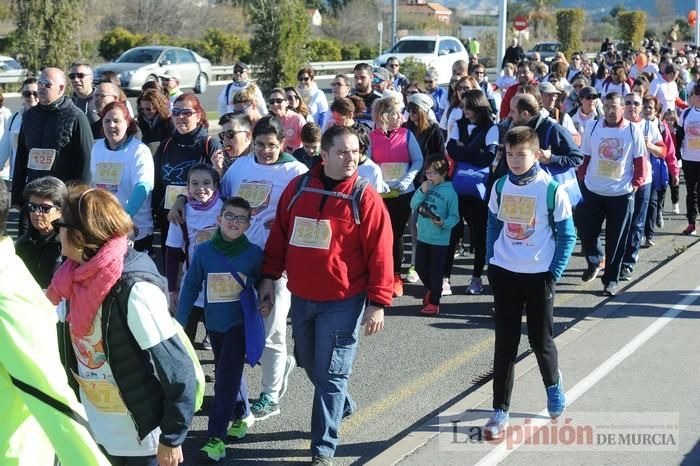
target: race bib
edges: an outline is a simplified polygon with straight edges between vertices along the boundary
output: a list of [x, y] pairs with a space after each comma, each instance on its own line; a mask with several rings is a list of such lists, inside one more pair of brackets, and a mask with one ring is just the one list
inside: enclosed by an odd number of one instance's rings
[[508, 223], [513, 223], [527, 225], [531, 224], [535, 216], [536, 208], [536, 197], [532, 196], [519, 196], [504, 194], [502, 197], [497, 218], [502, 221]]
[[121, 180], [123, 169], [123, 163], [112, 163], [104, 162], [102, 163], [97, 163], [94, 178], [95, 187], [118, 187]]
[[258, 208], [266, 202], [271, 192], [272, 188], [271, 184], [256, 182], [246, 182], [240, 184], [236, 196], [241, 197], [248, 201], [252, 209]]
[[33, 170], [42, 171], [50, 171], [55, 161], [56, 155], [56, 149], [44, 149], [34, 148], [30, 150], [29, 155], [28, 168]]
[[597, 176], [607, 178], [614, 180], [619, 180], [622, 178], [623, 166], [623, 162], [617, 162], [610, 160], [602, 160], [602, 159], [598, 161]]
[[382, 174], [385, 181], [394, 181], [402, 179], [405, 175], [409, 166], [405, 163], [382, 163], [381, 166]]
[[173, 205], [176, 200], [178, 195], [187, 195], [187, 186], [169, 185], [166, 188], [164, 203], [164, 209], [168, 210], [172, 208]]
[[222, 303], [238, 301], [240, 300], [240, 294], [243, 289], [235, 278], [231, 274], [226, 272], [227, 273], [207, 273], [207, 301], [210, 303]]
[[700, 137], [696, 136], [692, 136], [688, 137], [688, 149], [691, 150], [695, 151], [700, 150]]
[[209, 227], [199, 230], [195, 235], [195, 245], [199, 245], [203, 243], [212, 239], [218, 227], [214, 226], [215, 227]]
[[127, 409], [122, 399], [117, 386], [115, 384], [103, 379], [87, 379], [80, 376], [73, 371], [70, 371], [82, 389], [88, 400], [101, 412], [107, 413], [126, 414]]
[[321, 249], [329, 249], [332, 233], [330, 220], [318, 220], [310, 218], [300, 217], [295, 217], [293, 229], [290, 241], [290, 244], [299, 247]]

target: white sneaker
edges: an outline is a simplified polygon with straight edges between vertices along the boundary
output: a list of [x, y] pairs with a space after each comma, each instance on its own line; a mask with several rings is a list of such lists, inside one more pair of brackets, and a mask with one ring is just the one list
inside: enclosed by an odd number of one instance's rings
[[448, 278], [443, 278], [442, 289], [441, 296], [451, 296], [452, 294], [451, 286]]
[[419, 276], [413, 266], [412, 266], [408, 269], [408, 273], [406, 275], [406, 281], [410, 283], [415, 283], [419, 281]]
[[674, 203], [673, 206], [673, 213], [676, 214], [680, 214], [680, 210], [679, 203]]

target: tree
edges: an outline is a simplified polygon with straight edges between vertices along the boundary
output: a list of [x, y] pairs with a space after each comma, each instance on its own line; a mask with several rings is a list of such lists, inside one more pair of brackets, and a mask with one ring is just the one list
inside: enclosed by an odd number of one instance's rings
[[570, 57], [574, 52], [578, 52], [582, 50], [582, 39], [586, 16], [584, 9], [563, 9], [556, 12], [557, 26], [557, 36], [562, 45], [561, 49], [565, 56]]
[[644, 33], [646, 29], [646, 13], [642, 11], [630, 11], [620, 13], [617, 15], [621, 39], [630, 43], [632, 48], [636, 50], [639, 48], [641, 43], [644, 38]]
[[[356, 42], [378, 44], [378, 38], [377, 23], [382, 19], [381, 14], [376, 0], [351, 0], [349, 1], [335, 2], [339, 4], [338, 8], [333, 10], [336, 15], [325, 17], [322, 29], [324, 35], [338, 40], [342, 44], [346, 44]], [[385, 23], [385, 31], [389, 30]]]
[[529, 21], [533, 26], [533, 30], [535, 37], [541, 37], [546, 34], [546, 31], [554, 30], [554, 19], [552, 13], [552, 8], [560, 4], [560, 0], [525, 0], [525, 7], [526, 11], [529, 11]]
[[77, 37], [84, 14], [83, 0], [63, 0], [59, 1], [39, 0], [15, 0], [14, 5], [17, 29], [12, 35], [14, 48], [20, 55], [20, 60], [30, 71], [37, 72], [46, 65], [65, 69], [79, 56], [79, 41]]
[[117, 58], [125, 51], [136, 46], [142, 40], [142, 36], [132, 33], [128, 30], [120, 27], [117, 27], [104, 34], [100, 40], [98, 46], [98, 50], [100, 54], [104, 59], [109, 61]]
[[310, 33], [309, 22], [303, 0], [253, 0], [248, 9], [249, 20], [255, 30], [251, 43], [251, 49], [256, 51], [251, 57], [254, 64], [259, 65], [260, 69], [257, 73], [257, 81], [263, 92], [267, 93], [273, 88], [279, 85], [290, 85], [294, 83], [298, 70], [307, 64], [306, 53], [306, 45]]

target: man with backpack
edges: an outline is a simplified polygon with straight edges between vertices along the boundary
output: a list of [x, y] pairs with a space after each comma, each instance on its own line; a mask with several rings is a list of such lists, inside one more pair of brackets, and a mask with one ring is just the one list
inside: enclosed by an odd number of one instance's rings
[[274, 281], [279, 279], [286, 269], [291, 297], [292, 326], [298, 367], [303, 367], [315, 388], [311, 427], [311, 452], [314, 465], [330, 465], [338, 444], [341, 420], [354, 412], [355, 405], [348, 392], [348, 381], [357, 346], [360, 326], [365, 324], [365, 335], [372, 335], [382, 330], [384, 325], [384, 308], [391, 306], [393, 286], [392, 233], [390, 220], [381, 198], [357, 173], [359, 158], [359, 139], [351, 128], [334, 125], [323, 134], [321, 142], [322, 163], [291, 181], [281, 196], [265, 250], [259, 296], [263, 315], [270, 312], [274, 304]]

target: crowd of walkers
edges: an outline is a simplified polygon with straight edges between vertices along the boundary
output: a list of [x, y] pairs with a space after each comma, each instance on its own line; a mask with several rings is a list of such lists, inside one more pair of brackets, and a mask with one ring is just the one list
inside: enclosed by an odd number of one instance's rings
[[[177, 72], [164, 71], [157, 81], [146, 83], [133, 109], [114, 76], [94, 76], [89, 63], [75, 62], [68, 72], [50, 67], [22, 83], [22, 109], [4, 114], [0, 154], [7, 186], [0, 186], [0, 230], [4, 230], [10, 206], [19, 209], [19, 238], [0, 240], [4, 256], [0, 294], [0, 372], [8, 372], [12, 384], [0, 386], [11, 420], [6, 442], [21, 446], [1, 452], [28, 464], [49, 465], [54, 453], [65, 464], [176, 465], [183, 461], [182, 447], [207, 381], [214, 384], [214, 400], [208, 408], [207, 438], [200, 451], [213, 462], [225, 458], [228, 439], [242, 439], [256, 423], [280, 414], [291, 370], [302, 368], [315, 387], [311, 419], [311, 462], [318, 465], [332, 464], [342, 420], [357, 409], [347, 387], [362, 325], [367, 336], [383, 330], [385, 308], [404, 293], [404, 284], [421, 282], [425, 293], [417, 312], [425, 316], [439, 315], [441, 298], [451, 295], [454, 258], [473, 252], [467, 295], [492, 292], [495, 305], [494, 412], [485, 427], [487, 438], [498, 438], [506, 428], [523, 310], [546, 390], [550, 415], [556, 419], [567, 407], [551, 329], [555, 290], [579, 237], [587, 265], [581, 280], [590, 283], [602, 272], [602, 294], [615, 297], [621, 281], [631, 280], [642, 249], [655, 246], [655, 234], [665, 227], [664, 212], [681, 212], [679, 186], [682, 169], [686, 186], [685, 212], [689, 225], [680, 233], [695, 236], [700, 176], [700, 58], [695, 48], [659, 47], [653, 42], [639, 52], [619, 52], [609, 42], [593, 60], [581, 51], [545, 63], [536, 55], [527, 60], [513, 43], [498, 79], [491, 83], [477, 57], [454, 63], [448, 87], [440, 88], [434, 68], [415, 81], [401, 74], [399, 60], [391, 56], [385, 68], [358, 63], [351, 79], [342, 73], [332, 78], [329, 101], [310, 66], [298, 71], [295, 86], [273, 88], [265, 99], [245, 63], [237, 63], [218, 100], [219, 134], [211, 134], [207, 113], [196, 95], [180, 90]], [[260, 366], [261, 393], [250, 401], [243, 365]], [[214, 351], [215, 372], [204, 378], [193, 347]], [[287, 354], [287, 318], [291, 316], [294, 354]], [[404, 235], [410, 236], [410, 254], [405, 254]], [[43, 430], [41, 446], [32, 435]]]

